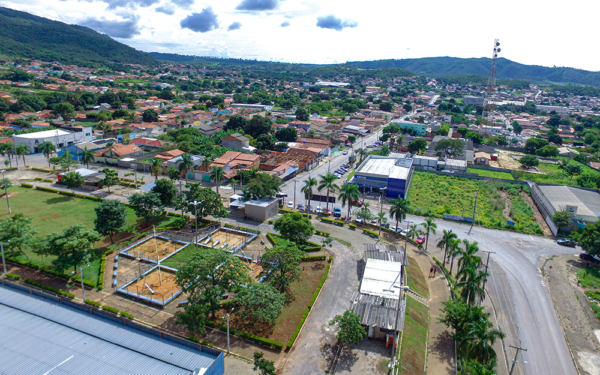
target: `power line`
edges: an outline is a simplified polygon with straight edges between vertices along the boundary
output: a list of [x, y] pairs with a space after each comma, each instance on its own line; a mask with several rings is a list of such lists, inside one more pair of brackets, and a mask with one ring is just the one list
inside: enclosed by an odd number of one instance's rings
[[512, 375], [516, 362], [517, 364], [518, 359], [519, 351], [524, 350], [522, 351], [527, 351], [527, 349], [510, 345], [509, 347], [513, 348], [517, 350], [515, 356], [515, 358], [512, 365], [510, 370], [509, 375]]

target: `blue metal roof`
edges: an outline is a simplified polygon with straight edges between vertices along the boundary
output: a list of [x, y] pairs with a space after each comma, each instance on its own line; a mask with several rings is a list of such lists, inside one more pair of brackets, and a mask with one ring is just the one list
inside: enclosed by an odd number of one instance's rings
[[223, 361], [219, 352], [210, 353], [156, 336], [156, 332], [144, 332], [142, 327], [135, 328], [124, 325], [120, 319], [111, 320], [52, 300], [31, 295], [0, 285], [0, 348], [3, 359], [0, 374], [48, 374], [57, 375], [84, 374], [156, 374], [169, 375], [190, 374], [196, 369], [200, 369], [199, 374], [214, 372], [208, 369], [217, 361]]

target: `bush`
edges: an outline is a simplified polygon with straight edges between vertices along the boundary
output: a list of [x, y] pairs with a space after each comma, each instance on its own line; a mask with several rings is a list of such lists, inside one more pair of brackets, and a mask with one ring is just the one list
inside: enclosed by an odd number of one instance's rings
[[319, 261], [326, 260], [326, 256], [325, 255], [322, 255], [318, 256], [304, 256], [302, 257], [302, 261]]
[[68, 280], [70, 279], [70, 276], [66, 274], [55, 271], [51, 269], [48, 269], [43, 267], [39, 267], [39, 270], [43, 272], [63, 279]]
[[292, 210], [291, 210], [280, 208], [279, 211], [281, 213], [294, 213], [298, 211]]
[[322, 236], [326, 237], [330, 236], [330, 233], [318, 230], [316, 230], [316, 234]]
[[[83, 282], [84, 285], [90, 288], [96, 288], [96, 284], [90, 281], [84, 279]], [[81, 278], [78, 276], [76, 276], [72, 278], [72, 281], [80, 284], [81, 282]]]
[[188, 340], [189, 340], [196, 343], [200, 343], [200, 339], [194, 336], [195, 335], [190, 335], [189, 337], [188, 335]]
[[10, 273], [6, 273], [6, 277], [16, 280], [19, 280], [21, 276], [19, 275], [14, 274]]
[[201, 341], [201, 344], [205, 346], [209, 345], [210, 344], [206, 341]]
[[48, 179], [42, 179], [42, 182], [52, 183], [55, 181]]
[[355, 224], [349, 224], [349, 228], [355, 230], [357, 227]]
[[35, 286], [39, 288], [53, 292], [53, 293], [61, 295], [69, 298], [72, 299], [75, 297], [72, 293], [66, 292], [61, 289], [58, 289], [50, 286], [46, 286], [36, 281], [29, 279], [25, 279], [25, 283]]
[[268, 220], [268, 224], [273, 224], [274, 223], [273, 220]]
[[375, 232], [365, 228], [363, 228], [363, 233], [368, 235], [373, 236], [377, 238], [379, 237], [378, 233]]
[[102, 305], [98, 302], [92, 300], [86, 299], [85, 298], [84, 303], [93, 306], [97, 308], [100, 308], [101, 306]]
[[36, 181], [42, 181], [42, 178], [37, 177], [33, 179]]
[[284, 344], [280, 342], [273, 340], [250, 334], [243, 332], [239, 332], [239, 336], [243, 338], [272, 348], [278, 350], [283, 350]]
[[20, 260], [6, 256], [6, 260], [22, 265], [30, 268], [38, 270], [40, 267], [32, 263], [25, 261]]
[[120, 311], [121, 316], [127, 318], [131, 320], [134, 320], [134, 316], [130, 314], [129, 313], [124, 311]]
[[436, 257], [432, 257], [433, 259], [440, 268], [443, 269], [444, 272], [450, 284], [453, 285], [455, 284], [456, 280], [455, 276], [451, 274], [447, 267], [443, 266], [442, 262], [437, 259]]
[[56, 174], [58, 174], [58, 172], [53, 170], [40, 168], [33, 167], [32, 169], [31, 167], [32, 170], [44, 172]]
[[344, 221], [340, 221], [338, 220], [332, 219], [325, 217], [321, 217], [321, 221], [335, 224], [342, 226], [344, 225]]
[[310, 308], [307, 308], [304, 313], [301, 320], [298, 325], [294, 333], [290, 339], [287, 343], [287, 348], [290, 349], [293, 345], [310, 311]]
[[[305, 252], [313, 252], [320, 251], [322, 247], [318, 244], [313, 242], [308, 241], [304, 243], [295, 243], [299, 248]], [[274, 238], [278, 238], [286, 241], [288, 240], [283, 239], [281, 235], [274, 233], [269, 232], [267, 235], [268, 239], [270, 240], [272, 244], [276, 244], [279, 242]]]
[[102, 306], [102, 310], [110, 312], [116, 315], [120, 314], [119, 313], [119, 310], [114, 308], [115, 307], [106, 306]]
[[21, 182], [21, 186], [27, 188], [33, 188], [33, 185], [32, 184], [22, 183]]

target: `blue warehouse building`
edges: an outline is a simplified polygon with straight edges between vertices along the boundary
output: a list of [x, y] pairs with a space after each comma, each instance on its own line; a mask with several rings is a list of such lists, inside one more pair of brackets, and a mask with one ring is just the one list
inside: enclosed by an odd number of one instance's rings
[[386, 197], [395, 199], [398, 198], [406, 198], [409, 190], [414, 168], [412, 167], [413, 159], [406, 158], [406, 154], [394, 154], [387, 156], [369, 155], [357, 169], [353, 177], [348, 183], [357, 185], [364, 191], [369, 193], [378, 192], [385, 187]]

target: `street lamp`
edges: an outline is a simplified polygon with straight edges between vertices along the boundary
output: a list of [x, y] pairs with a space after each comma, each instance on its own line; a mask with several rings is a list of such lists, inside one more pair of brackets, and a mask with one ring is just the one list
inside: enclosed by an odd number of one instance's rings
[[230, 352], [230, 315], [234, 310], [236, 308], [232, 308], [230, 312], [226, 314], [227, 322], [227, 350], [229, 354]]
[[[82, 270], [82, 266], [80, 266], [80, 275], [82, 291], [82, 297], [85, 302], [85, 296], [84, 279]], [[89, 264], [85, 267], [89, 267], [90, 266]]]
[[190, 204], [194, 205], [195, 227], [195, 233], [196, 237], [195, 240], [196, 248], [196, 252], [198, 252], [197, 235], [198, 225], [197, 227], [198, 222], [197, 215], [197, 205], [203, 203], [201, 202], [195, 201], [190, 203]]
[[[11, 211], [8, 194], [7, 189], [7, 185], [5, 182], [4, 187], [5, 189], [5, 193], [7, 201], [8, 211], [10, 215]], [[5, 180], [5, 175], [6, 170], [1, 170], [3, 171], [0, 171], [2, 174], [3, 180]]]
[[[2, 260], [4, 276], [5, 274], [6, 276], [7, 272], [5, 260], [4, 253], [3, 243], [0, 242], [0, 249]], [[10, 240], [6, 242], [8, 243], [7, 244], [11, 241]]]

